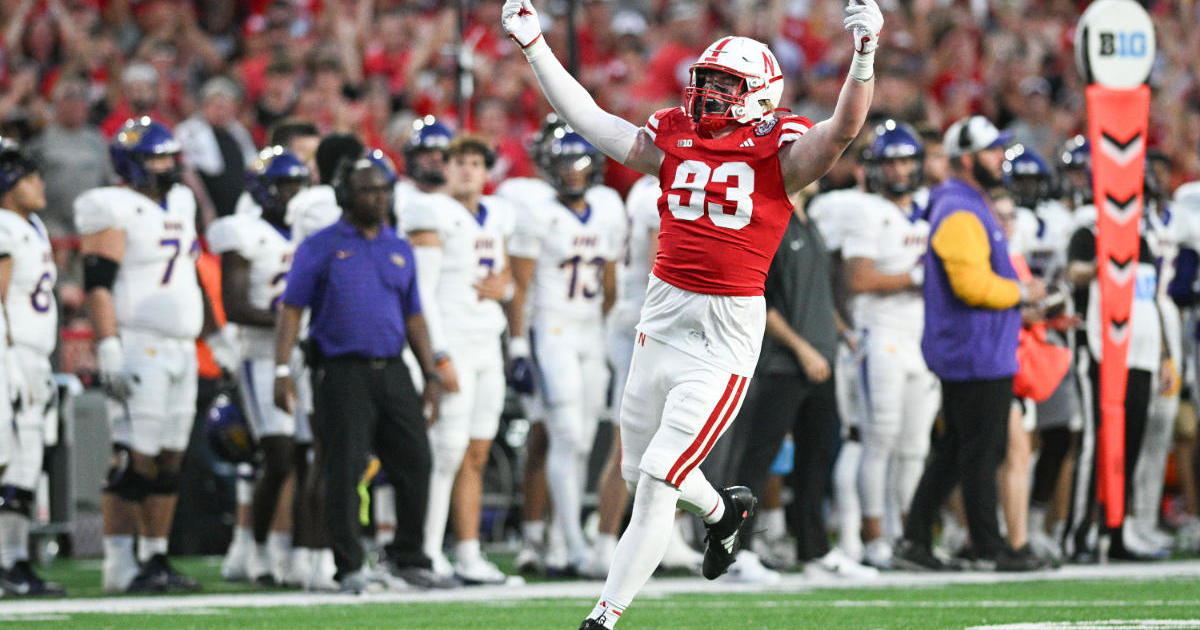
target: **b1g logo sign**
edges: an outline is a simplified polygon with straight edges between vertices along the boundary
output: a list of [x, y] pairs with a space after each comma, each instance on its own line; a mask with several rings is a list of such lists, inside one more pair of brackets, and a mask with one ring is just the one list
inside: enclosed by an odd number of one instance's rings
[[1130, 88], [1144, 83], [1149, 76], [1155, 58], [1156, 44], [1153, 23], [1143, 7], [1133, 0], [1098, 0], [1090, 5], [1081, 18], [1076, 31], [1075, 45], [1076, 59], [1080, 71], [1087, 82], [1117, 88]]

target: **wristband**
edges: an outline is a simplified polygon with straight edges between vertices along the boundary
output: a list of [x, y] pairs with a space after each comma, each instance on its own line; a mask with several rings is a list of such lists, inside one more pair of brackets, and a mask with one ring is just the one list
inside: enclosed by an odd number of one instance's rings
[[873, 62], [874, 54], [874, 49], [866, 54], [855, 51], [850, 66], [849, 77], [860, 82], [866, 82], [871, 80], [874, 76]]
[[528, 341], [525, 337], [514, 337], [509, 340], [509, 352], [510, 358], [526, 358], [530, 356], [530, 345]]
[[286, 364], [277, 364], [274, 368], [274, 376], [277, 378], [288, 378], [291, 374], [290, 366]]
[[550, 49], [541, 33], [538, 36], [532, 43], [527, 46], [523, 46], [521, 49], [529, 63], [533, 63], [535, 59], [545, 54], [550, 53]]

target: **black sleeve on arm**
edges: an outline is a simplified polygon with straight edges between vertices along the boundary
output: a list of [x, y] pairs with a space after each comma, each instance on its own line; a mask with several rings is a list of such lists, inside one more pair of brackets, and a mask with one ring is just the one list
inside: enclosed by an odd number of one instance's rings
[[1090, 228], [1080, 228], [1075, 231], [1070, 240], [1067, 252], [1068, 260], [1072, 262], [1094, 262], [1096, 258], [1096, 239], [1095, 234]]

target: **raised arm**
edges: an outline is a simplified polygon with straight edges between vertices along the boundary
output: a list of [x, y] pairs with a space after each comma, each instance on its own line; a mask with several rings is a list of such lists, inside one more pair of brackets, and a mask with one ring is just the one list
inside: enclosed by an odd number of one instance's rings
[[826, 173], [858, 134], [869, 112], [874, 90], [873, 58], [883, 23], [882, 14], [875, 0], [849, 0], [844, 26], [854, 34], [855, 51], [848, 76], [843, 86], [833, 114], [830, 118], [815, 125], [797, 140], [785, 145], [779, 152], [786, 188], [789, 193], [800, 190]]
[[600, 108], [584, 87], [566, 71], [550, 49], [542, 34], [537, 14], [530, 0], [507, 0], [502, 10], [502, 24], [507, 33], [522, 49], [546, 98], [562, 118], [591, 143], [612, 159], [630, 168], [646, 174], [657, 175], [663, 158], [663, 152], [655, 146], [651, 138], [633, 124]]

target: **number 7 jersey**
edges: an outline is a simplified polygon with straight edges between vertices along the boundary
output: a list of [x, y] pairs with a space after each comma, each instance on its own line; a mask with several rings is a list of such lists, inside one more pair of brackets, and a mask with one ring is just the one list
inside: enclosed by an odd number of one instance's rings
[[665, 154], [658, 176], [663, 188], [658, 203], [661, 225], [654, 275], [671, 285], [700, 294], [736, 296], [761, 296], [764, 290], [766, 276], [793, 209], [786, 192], [778, 152], [784, 145], [797, 139], [812, 126], [805, 117], [786, 115], [768, 118], [757, 123], [740, 126], [727, 136], [716, 138], [702, 137], [681, 107], [656, 111], [643, 129]]
[[190, 190], [177, 184], [166, 194], [165, 207], [129, 188], [105, 187], [89, 190], [78, 197], [74, 203], [75, 223], [80, 234], [88, 235], [115, 228], [124, 232], [125, 249], [112, 291], [115, 313], [119, 329], [130, 329], [176, 339], [193, 339], [199, 335], [203, 324], [203, 302], [195, 271], [195, 261], [199, 251], [195, 228], [195, 200]]

